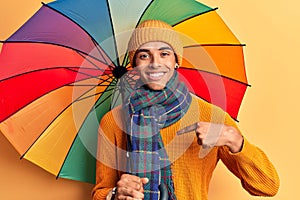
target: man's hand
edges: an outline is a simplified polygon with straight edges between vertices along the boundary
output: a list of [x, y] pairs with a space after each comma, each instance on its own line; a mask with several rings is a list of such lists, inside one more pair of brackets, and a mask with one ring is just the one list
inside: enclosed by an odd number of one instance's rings
[[203, 148], [211, 148], [215, 146], [228, 146], [230, 150], [232, 153], [236, 153], [240, 151], [242, 147], [243, 142], [243, 138], [239, 131], [234, 127], [225, 125], [223, 124], [217, 124], [206, 122], [198, 122], [195, 129], [196, 135], [198, 139], [198, 144], [203, 146]]
[[143, 185], [149, 182], [148, 178], [140, 178], [136, 176], [128, 174], [123, 174], [120, 179], [117, 183], [117, 187], [116, 198], [114, 199], [121, 200], [125, 200], [123, 199], [130, 200], [142, 200], [144, 197], [144, 192]]

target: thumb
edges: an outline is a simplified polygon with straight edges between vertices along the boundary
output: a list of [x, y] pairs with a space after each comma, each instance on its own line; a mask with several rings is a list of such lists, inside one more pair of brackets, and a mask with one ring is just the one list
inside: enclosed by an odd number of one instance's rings
[[149, 182], [149, 180], [146, 176], [145, 178], [141, 178], [142, 183], [145, 184]]

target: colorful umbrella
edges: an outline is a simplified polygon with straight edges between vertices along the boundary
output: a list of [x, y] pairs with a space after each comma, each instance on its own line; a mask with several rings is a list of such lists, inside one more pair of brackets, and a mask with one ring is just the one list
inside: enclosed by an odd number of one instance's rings
[[236, 119], [241, 102], [248, 84], [246, 79], [242, 45], [218, 15], [215, 10], [194, 0], [145, 0], [141, 1], [129, 0], [58, 0], [42, 6], [25, 24], [4, 42], [0, 56], [0, 130], [23, 157], [59, 177], [95, 183], [95, 159], [97, 144], [97, 130], [101, 117], [119, 102], [118, 97], [112, 97], [119, 79], [130, 67], [126, 51], [127, 43], [134, 27], [142, 21], [148, 19], [160, 19], [172, 25], [182, 36], [184, 44], [184, 60], [179, 72], [186, 81], [192, 92], [198, 96], [221, 107]]

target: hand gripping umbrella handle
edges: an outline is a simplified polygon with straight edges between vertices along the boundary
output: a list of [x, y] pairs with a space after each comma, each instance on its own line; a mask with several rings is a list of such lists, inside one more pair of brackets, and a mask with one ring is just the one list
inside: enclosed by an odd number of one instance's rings
[[162, 182], [159, 186], [160, 192], [160, 200], [168, 200], [168, 190], [165, 184], [163, 183]]

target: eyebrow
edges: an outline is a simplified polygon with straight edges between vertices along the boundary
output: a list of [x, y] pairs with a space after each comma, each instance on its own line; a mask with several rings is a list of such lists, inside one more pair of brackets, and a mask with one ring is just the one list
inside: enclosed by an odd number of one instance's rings
[[[170, 50], [174, 52], [172, 48], [170, 47], [165, 46], [167, 47], [162, 47], [157, 50], [161, 50], [159, 51], [163, 50]], [[137, 53], [142, 52], [150, 52], [150, 50], [148, 49], [139, 49], [138, 48]]]
[[136, 54], [142, 52], [150, 52], [150, 50], [146, 49], [138, 49], [136, 52]]

